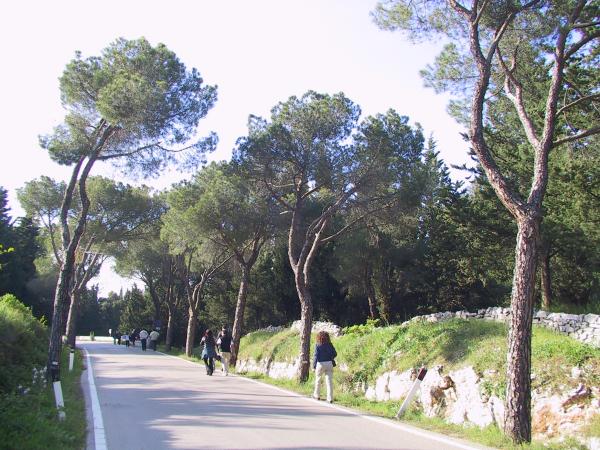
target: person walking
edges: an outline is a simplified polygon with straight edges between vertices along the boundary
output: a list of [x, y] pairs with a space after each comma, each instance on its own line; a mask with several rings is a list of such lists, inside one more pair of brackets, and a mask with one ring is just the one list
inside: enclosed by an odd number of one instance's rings
[[214, 360], [216, 356], [216, 342], [213, 335], [212, 331], [209, 329], [207, 329], [204, 334], [201, 343], [203, 346], [202, 355], [201, 355], [206, 367], [207, 375], [212, 376], [215, 366]]
[[150, 348], [154, 351], [158, 350], [157, 349], [157, 341], [160, 335], [157, 330], [153, 330], [149, 335], [150, 343]]
[[139, 336], [142, 348], [142, 351], [146, 351], [147, 345], [147, 341], [149, 334], [143, 327], [142, 330], [139, 332]]
[[231, 337], [228, 332], [226, 326], [223, 326], [221, 331], [218, 336], [217, 343], [218, 348], [220, 352], [222, 368], [224, 372], [225, 376], [228, 376], [229, 370], [229, 362], [231, 355]]
[[326, 383], [327, 401], [332, 404], [333, 400], [333, 368], [335, 365], [335, 357], [337, 356], [337, 352], [331, 342], [329, 334], [324, 331], [322, 331], [317, 334], [314, 356], [313, 367], [315, 370], [315, 385], [313, 394], [313, 398], [320, 399], [320, 390], [323, 376], [325, 377]]
[[135, 343], [138, 337], [138, 334], [137, 329], [133, 329], [129, 335], [129, 339], [131, 343], [132, 346], [135, 347]]
[[127, 334], [123, 334], [121, 337], [121, 338], [125, 344], [126, 347], [129, 347], [130, 343], [129, 335]]
[[110, 334], [113, 340], [113, 344], [116, 345], [117, 343], [117, 336], [118, 332], [117, 329], [113, 328], [109, 330]]

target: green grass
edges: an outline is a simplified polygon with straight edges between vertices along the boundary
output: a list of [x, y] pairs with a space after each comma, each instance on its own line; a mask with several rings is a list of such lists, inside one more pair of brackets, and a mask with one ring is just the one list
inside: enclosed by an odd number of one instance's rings
[[86, 420], [84, 400], [79, 381], [82, 369], [82, 361], [81, 354], [77, 351], [73, 372], [68, 373], [68, 352], [63, 351], [61, 381], [65, 406], [66, 419], [62, 422], [58, 419], [53, 390], [51, 382], [45, 387], [40, 383], [33, 386], [27, 394], [15, 393], [5, 394], [0, 400], [0, 449], [5, 450], [13, 449], [32, 450], [44, 449], [55, 450], [79, 450], [85, 447], [86, 431]]
[[[469, 366], [481, 373], [486, 372], [486, 378], [482, 388], [503, 398], [506, 385], [505, 379], [507, 344], [507, 328], [505, 324], [491, 321], [454, 319], [436, 323], [417, 322], [404, 326], [375, 327], [371, 324], [351, 327], [345, 330], [345, 334], [332, 340], [338, 352], [338, 368], [334, 373], [336, 403], [382, 417], [393, 418], [400, 406], [400, 401], [374, 402], [367, 400], [357, 386], [372, 385], [380, 374], [394, 370], [399, 372], [416, 367], [442, 365], [445, 372]], [[533, 388], [569, 390], [581, 382], [588, 386], [598, 386], [600, 382], [600, 350], [544, 328], [534, 327], [532, 341]], [[429, 418], [412, 409], [402, 419], [417, 426], [501, 449], [539, 449], [582, 448], [573, 438], [558, 445], [546, 442], [515, 447], [496, 426], [491, 426], [484, 429], [447, 424], [438, 418]], [[240, 359], [251, 358], [258, 360], [293, 361], [299, 352], [298, 334], [288, 330], [278, 333], [257, 332], [245, 336], [241, 341]], [[313, 373], [304, 385], [292, 380], [277, 380], [254, 374], [249, 375], [265, 382], [308, 396], [312, 393]], [[600, 418], [588, 426], [587, 436], [600, 435]], [[574, 365], [584, 369], [583, 378], [572, 379], [569, 374]]]
[[279, 332], [274, 332], [260, 331], [244, 336], [241, 341], [239, 359], [245, 359], [250, 358], [259, 361], [266, 359], [271, 359], [279, 361], [291, 361], [297, 356], [299, 348], [299, 334], [294, 330], [289, 329]]
[[600, 413], [597, 414], [596, 413], [590, 422], [589, 422], [583, 430], [583, 435], [589, 437], [600, 437]]

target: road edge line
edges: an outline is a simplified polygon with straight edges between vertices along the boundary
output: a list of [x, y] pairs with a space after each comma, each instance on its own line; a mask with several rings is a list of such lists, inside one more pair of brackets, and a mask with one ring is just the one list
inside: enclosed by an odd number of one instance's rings
[[93, 371], [91, 359], [89, 352], [84, 347], [84, 351], [86, 356], [88, 379], [88, 384], [91, 404], [94, 438], [94, 444], [95, 450], [107, 450], [106, 438], [102, 415], [96, 387], [93, 375]]
[[271, 388], [294, 396], [299, 397], [311, 402], [316, 402], [323, 406], [335, 409], [387, 426], [394, 428], [422, 437], [446, 444], [465, 450], [480, 450], [487, 447], [475, 447], [443, 437], [439, 434], [420, 430], [414, 427], [407, 426], [399, 423], [394, 423], [387, 419], [368, 415], [355, 411], [351, 409], [313, 399], [297, 393], [250, 378], [238, 374], [239, 378]]
[[[452, 439], [446, 438], [434, 432], [425, 431], [414, 427], [392, 422], [388, 419], [367, 415], [348, 408], [343, 408], [335, 404], [325, 403], [319, 401], [305, 396], [296, 392], [287, 390], [264, 382], [247, 377], [241, 374], [234, 373], [235, 377], [241, 379], [268, 387], [283, 393], [304, 399], [311, 402], [317, 402], [321, 405], [335, 409], [390, 427], [394, 428], [428, 439], [432, 440], [458, 448], [465, 450], [480, 450], [488, 447], [482, 446], [474, 447]], [[183, 361], [201, 368], [200, 364], [180, 357], [157, 351], [163, 355]]]

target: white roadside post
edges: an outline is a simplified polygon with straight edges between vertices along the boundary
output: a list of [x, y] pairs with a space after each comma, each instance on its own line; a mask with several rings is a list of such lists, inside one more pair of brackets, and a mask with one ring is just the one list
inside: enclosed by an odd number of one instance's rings
[[59, 377], [59, 365], [57, 361], [53, 361], [51, 365], [51, 374], [52, 378], [55, 397], [55, 401], [58, 413], [59, 420], [65, 420], [66, 416], [64, 409], [64, 402], [61, 385]]
[[403, 415], [414, 397], [419, 388], [421, 383], [425, 376], [427, 372], [426, 368], [422, 367], [419, 371], [413, 385], [410, 390], [395, 417], [398, 419]]
[[70, 349], [69, 360], [69, 372], [73, 371], [74, 363], [74, 349], [72, 348]]

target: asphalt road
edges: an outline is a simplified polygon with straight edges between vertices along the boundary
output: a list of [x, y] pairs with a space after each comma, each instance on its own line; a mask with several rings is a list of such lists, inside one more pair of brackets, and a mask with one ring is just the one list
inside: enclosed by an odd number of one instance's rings
[[87, 351], [87, 368], [82, 376], [86, 400], [89, 429], [88, 450], [220, 449], [258, 449], [281, 450], [304, 449], [414, 449], [427, 450], [484, 448], [408, 426], [395, 421], [366, 416], [336, 405], [318, 401], [235, 375], [225, 377], [220, 370], [220, 364], [212, 377], [207, 376], [202, 366], [150, 350], [142, 352], [140, 346], [127, 348], [110, 343], [82, 341], [78, 344]]

